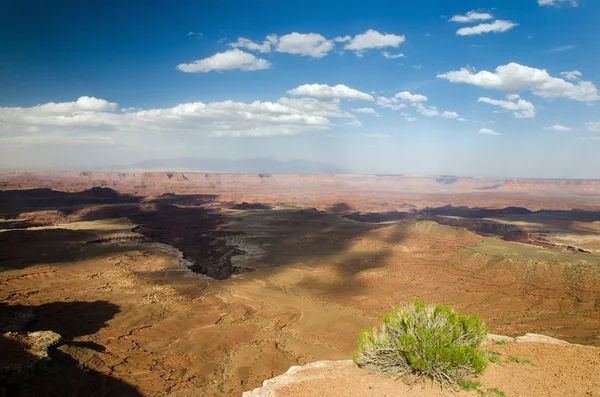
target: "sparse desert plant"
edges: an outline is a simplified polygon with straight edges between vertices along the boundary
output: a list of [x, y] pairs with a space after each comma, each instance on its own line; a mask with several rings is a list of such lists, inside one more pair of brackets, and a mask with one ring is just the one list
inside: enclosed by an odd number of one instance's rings
[[510, 355], [508, 359], [509, 362], [513, 362], [525, 365], [536, 366], [534, 363], [527, 359], [523, 359], [513, 355]]
[[482, 355], [494, 364], [500, 364], [500, 357], [503, 353], [503, 351], [501, 350], [483, 350]]
[[506, 393], [503, 391], [497, 388], [488, 388], [487, 391], [488, 395], [494, 395], [500, 397], [506, 397]]
[[400, 307], [396, 307], [384, 316], [381, 328], [370, 327], [363, 329], [359, 335], [358, 346], [352, 357], [356, 364], [372, 373], [403, 379], [408, 382], [413, 382], [423, 378], [428, 378], [442, 385], [456, 384], [468, 376], [482, 374], [488, 362], [478, 349], [488, 333], [486, 326], [476, 315], [467, 316], [461, 312], [455, 312], [448, 306], [429, 304], [417, 301]]

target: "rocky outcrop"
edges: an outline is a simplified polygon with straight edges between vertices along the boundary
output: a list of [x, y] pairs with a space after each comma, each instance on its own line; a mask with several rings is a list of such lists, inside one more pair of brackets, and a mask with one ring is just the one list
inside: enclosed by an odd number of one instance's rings
[[279, 395], [276, 391], [291, 385], [321, 379], [336, 377], [341, 373], [356, 366], [352, 360], [342, 360], [334, 361], [324, 360], [301, 366], [293, 366], [285, 373], [281, 375], [263, 382], [263, 386], [247, 392], [243, 392], [243, 397], [275, 397]]
[[[439, 395], [439, 389], [431, 388], [431, 393], [403, 394], [400, 390], [412, 388], [401, 383], [396, 382], [389, 378], [382, 378], [368, 374], [365, 370], [360, 370], [352, 360], [325, 361], [311, 363], [303, 366], [293, 366], [286, 373], [264, 381], [262, 386], [250, 391], [244, 392], [242, 397], [279, 397], [325, 395], [353, 395], [389, 395], [390, 390], [401, 395], [411, 396], [415, 395], [422, 396]], [[513, 344], [529, 344], [536, 343], [548, 345], [557, 345], [558, 350], [562, 347], [589, 349], [593, 348], [576, 345], [554, 338], [543, 335], [528, 334], [514, 338], [501, 335], [489, 334], [484, 345], [509, 343]], [[461, 392], [456, 394], [457, 396], [468, 395]], [[366, 390], [357, 390], [363, 386]], [[354, 381], [354, 386], [347, 384]]]
[[[15, 385], [21, 384], [34, 375], [40, 366], [47, 365], [50, 361], [49, 348], [58, 344], [62, 341], [62, 336], [52, 331], [38, 331], [36, 332], [23, 333], [17, 332], [7, 332], [3, 334], [0, 339], [0, 345], [2, 345], [2, 356], [0, 359], [0, 384], [4, 387], [8, 388]], [[0, 387], [0, 396], [3, 390]]]

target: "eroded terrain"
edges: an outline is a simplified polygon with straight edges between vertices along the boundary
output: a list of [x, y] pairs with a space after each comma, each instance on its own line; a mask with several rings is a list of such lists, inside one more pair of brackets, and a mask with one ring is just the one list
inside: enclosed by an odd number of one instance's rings
[[[564, 182], [448, 180], [377, 177], [385, 182], [358, 177], [314, 176], [237, 176], [187, 173], [136, 178], [122, 173], [102, 185], [93, 175], [3, 175], [4, 192], [0, 192], [0, 296], [2, 332], [55, 331], [64, 339], [49, 352], [53, 365], [40, 367], [22, 379], [0, 375], [10, 380], [9, 395], [34, 395], [44, 391], [49, 395], [239, 395], [294, 365], [320, 360], [348, 358], [361, 328], [375, 323], [392, 304], [418, 299], [440, 302], [468, 312], [478, 312], [494, 333], [517, 336], [531, 331], [586, 345], [600, 346], [600, 230], [599, 183], [591, 181], [569, 184]], [[15, 348], [15, 338], [4, 335], [2, 345]], [[26, 191], [34, 183], [54, 190]], [[523, 196], [519, 184], [525, 184], [529, 194]]]

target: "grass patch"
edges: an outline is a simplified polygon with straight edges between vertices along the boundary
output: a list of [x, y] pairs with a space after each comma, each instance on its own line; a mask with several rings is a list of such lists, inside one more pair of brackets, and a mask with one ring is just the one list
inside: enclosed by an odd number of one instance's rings
[[459, 384], [460, 388], [466, 391], [475, 391], [479, 390], [484, 386], [480, 382], [467, 379], [462, 379], [458, 381], [458, 386]]
[[498, 340], [493, 343], [496, 345], [504, 345], [510, 342], [507, 340]]
[[501, 350], [485, 350], [481, 353], [486, 359], [494, 364], [500, 364], [501, 360], [500, 361], [500, 357], [504, 352]]
[[534, 363], [527, 359], [523, 359], [516, 356], [510, 355], [508, 359], [508, 362], [513, 362], [525, 365], [536, 366]]
[[484, 389], [484, 385], [482, 383], [468, 379], [462, 379], [458, 381], [458, 384], [462, 390], [469, 391], [473, 391], [477, 392], [480, 397], [506, 397], [506, 393], [497, 388], [490, 388]]
[[477, 316], [467, 316], [461, 312], [455, 312], [448, 306], [430, 304], [418, 302], [395, 308], [386, 314], [381, 328], [367, 327], [359, 335], [358, 348], [353, 354], [352, 358], [360, 367], [379, 375], [401, 378], [410, 383], [414, 382], [422, 378], [427, 378], [441, 385], [455, 385], [469, 376], [482, 374], [489, 362], [478, 349], [489, 331]]
[[506, 393], [496, 388], [488, 388], [487, 391], [488, 395], [495, 395], [499, 397], [506, 397]]

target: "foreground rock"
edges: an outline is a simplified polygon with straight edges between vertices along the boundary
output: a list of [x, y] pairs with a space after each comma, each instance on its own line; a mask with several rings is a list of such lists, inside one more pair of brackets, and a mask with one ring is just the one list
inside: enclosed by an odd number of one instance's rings
[[[596, 397], [600, 396], [600, 348], [576, 345], [543, 335], [527, 334], [521, 337], [513, 338], [496, 335], [490, 335], [486, 349], [493, 350], [501, 354], [499, 364], [490, 363], [484, 375], [476, 380], [484, 384], [479, 390], [486, 395], [496, 395], [494, 389], [508, 396], [516, 395], [533, 396], [585, 396]], [[292, 367], [283, 375], [264, 381], [263, 386], [244, 393], [243, 397], [297, 397], [320, 396], [386, 396], [427, 397], [440, 395], [440, 389], [429, 384], [410, 387], [402, 382], [370, 374], [359, 368], [350, 360], [320, 361], [305, 365]], [[478, 396], [477, 392], [457, 391], [448, 394], [458, 396]]]
[[[23, 333], [17, 332], [7, 332], [1, 335], [0, 342], [2, 356], [0, 359], [0, 383], [4, 387], [10, 387], [22, 383], [34, 375], [40, 367], [46, 365], [50, 362], [49, 349], [62, 341], [62, 336], [52, 331], [38, 331], [36, 332]], [[0, 386], [0, 395], [2, 395], [2, 389]]]

